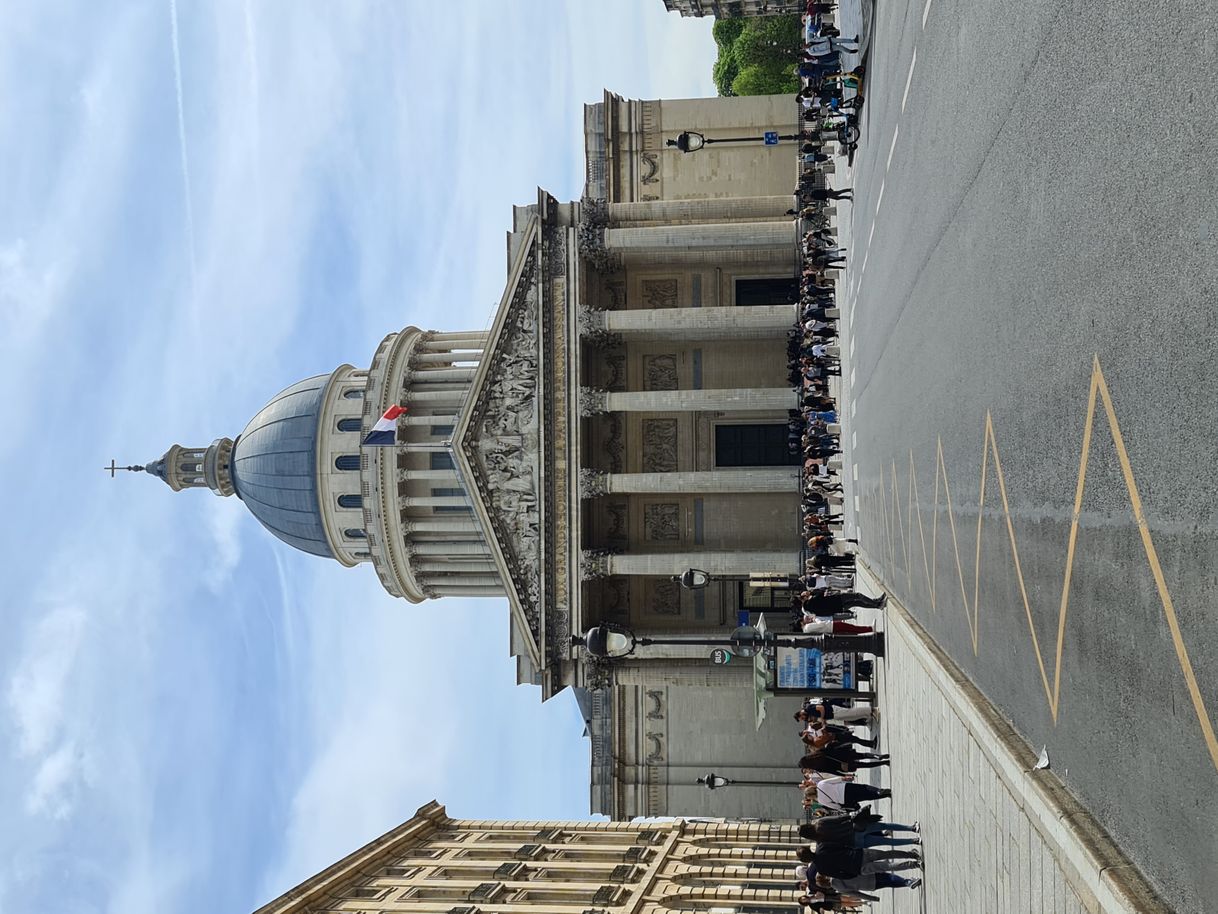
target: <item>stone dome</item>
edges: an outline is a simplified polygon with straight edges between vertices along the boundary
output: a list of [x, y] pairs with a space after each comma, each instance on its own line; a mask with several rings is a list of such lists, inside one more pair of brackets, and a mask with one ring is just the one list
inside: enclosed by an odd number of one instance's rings
[[334, 557], [324, 526], [318, 491], [317, 452], [320, 419], [326, 390], [332, 375], [318, 375], [285, 388], [254, 416], [234, 443], [231, 460], [231, 477], [236, 493], [259, 522], [281, 540], [303, 551], [325, 557]]

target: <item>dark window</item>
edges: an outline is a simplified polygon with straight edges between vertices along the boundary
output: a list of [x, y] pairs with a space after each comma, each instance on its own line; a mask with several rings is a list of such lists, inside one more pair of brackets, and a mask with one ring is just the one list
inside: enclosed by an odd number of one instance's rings
[[366, 539], [367, 535], [365, 530], [357, 528], [349, 528], [344, 531], [344, 536], [349, 539]]
[[737, 279], [735, 285], [735, 300], [737, 306], [779, 305], [793, 303], [798, 300], [798, 281], [793, 277]]
[[444, 437], [451, 436], [454, 430], [454, 425], [433, 425], [429, 427], [431, 436]]
[[337, 502], [339, 507], [346, 508], [362, 508], [362, 496], [358, 494], [343, 494], [338, 497]]
[[346, 390], [345, 389], [343, 396], [348, 399], [363, 399], [365, 390], [357, 388], [351, 388]]
[[[466, 494], [461, 488], [434, 487], [430, 490], [432, 496], [439, 497], [462, 497]], [[454, 505], [450, 506], [433, 506], [434, 513], [469, 513], [470, 509], [468, 505]]]
[[347, 417], [339, 420], [337, 424], [338, 431], [347, 432], [359, 432], [361, 429], [361, 419], [356, 417]]
[[715, 426], [715, 462], [717, 467], [750, 467], [796, 465], [799, 461], [799, 456], [791, 452], [788, 446], [788, 429], [786, 424], [727, 424]]
[[790, 605], [791, 590], [782, 588], [752, 587], [742, 583], [740, 589], [739, 609], [760, 612], [778, 609], [787, 609]]
[[359, 455], [340, 455], [335, 460], [335, 466], [337, 470], [352, 471], [359, 471], [361, 460]]
[[455, 465], [451, 453], [447, 452], [436, 452], [430, 452], [430, 469], [437, 470], [454, 469]]

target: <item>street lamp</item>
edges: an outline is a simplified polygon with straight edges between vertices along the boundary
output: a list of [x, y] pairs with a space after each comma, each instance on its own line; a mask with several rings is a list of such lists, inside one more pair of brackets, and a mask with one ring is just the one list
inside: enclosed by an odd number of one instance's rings
[[679, 575], [671, 579], [685, 589], [697, 590], [706, 588], [712, 580], [712, 576], [708, 572], [692, 568]]
[[659, 645], [701, 645], [733, 648], [736, 654], [743, 657], [751, 656], [759, 650], [774, 647], [785, 647], [818, 649], [824, 652], [870, 653], [878, 657], [884, 656], [884, 640], [882, 632], [865, 635], [819, 635], [792, 637], [781, 637], [768, 632], [763, 634], [754, 626], [742, 626], [735, 629], [729, 637], [708, 638], [688, 637], [662, 638], [638, 637], [632, 630], [615, 623], [602, 623], [591, 628], [582, 636], [572, 636], [572, 645], [583, 645], [589, 654], [599, 659], [611, 660], [630, 656], [638, 646]]
[[697, 783], [706, 786], [710, 791], [730, 786], [767, 786], [788, 787], [795, 786], [791, 783], [785, 782], [763, 781], [755, 780], [733, 779], [717, 775], [712, 771], [705, 776], [697, 778]]
[[[683, 131], [674, 139], [668, 139], [665, 144], [669, 147], [674, 147], [685, 153], [695, 152], [707, 145], [715, 143], [731, 143], [766, 142], [766, 136], [708, 138], [696, 131]], [[775, 138], [779, 141], [800, 139], [798, 135], [782, 135]]]

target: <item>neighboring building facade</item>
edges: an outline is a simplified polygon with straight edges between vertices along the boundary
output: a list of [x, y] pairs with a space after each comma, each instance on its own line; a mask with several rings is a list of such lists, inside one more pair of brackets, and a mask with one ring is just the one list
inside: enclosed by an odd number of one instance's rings
[[455, 820], [448, 817], [443, 806], [433, 801], [420, 809], [414, 817], [261, 908], [254, 914], [365, 914], [369, 912], [424, 914], [691, 914], [795, 914], [799, 911], [793, 879], [795, 826], [720, 822], [669, 821], [644, 823]]
[[[241, 498], [264, 527], [296, 548], [349, 565], [370, 564], [388, 592], [414, 602], [445, 596], [507, 597], [518, 682], [540, 685], [543, 700], [569, 686], [578, 689], [593, 740], [592, 810], [612, 816], [784, 814], [795, 798], [766, 787], [737, 787], [711, 794], [695, 782], [710, 769], [734, 778], [788, 782], [797, 752], [788, 710], [755, 728], [753, 670], [741, 664], [711, 667], [706, 646], [654, 647], [610, 667], [591, 662], [569, 639], [602, 620], [627, 624], [641, 635], [727, 636], [743, 610], [769, 608], [770, 591], [752, 591], [737, 580], [755, 572], [793, 572], [798, 566], [798, 469], [786, 445], [787, 410], [796, 406], [786, 367], [786, 339], [795, 319], [796, 235], [788, 210], [795, 176], [794, 144], [762, 145], [763, 132], [796, 133], [796, 108], [786, 96], [636, 102], [608, 94], [585, 110], [587, 181], [583, 201], [563, 204], [541, 190], [536, 205], [516, 208], [508, 241], [508, 282], [493, 323], [486, 331], [425, 332], [411, 326], [386, 336], [364, 370], [348, 365], [288, 387], [259, 412], [236, 439], [220, 438], [208, 448], [173, 448], [146, 469], [175, 489], [202, 488]], [[395, 448], [361, 448], [362, 435], [395, 402], [407, 406]], [[752, 138], [682, 153], [666, 142], [687, 129], [714, 139]], [[693, 567], [727, 579], [687, 592], [669, 579]]]
[[712, 16], [716, 18], [736, 18], [781, 15], [800, 13], [804, 11], [806, 4], [803, 0], [663, 0], [668, 11], [679, 12], [682, 16], [693, 17]]

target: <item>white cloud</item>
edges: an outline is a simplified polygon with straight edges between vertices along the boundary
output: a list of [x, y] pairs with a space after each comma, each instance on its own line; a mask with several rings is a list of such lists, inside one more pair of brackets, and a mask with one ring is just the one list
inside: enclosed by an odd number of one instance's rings
[[65, 717], [73, 666], [86, 625], [85, 612], [78, 607], [70, 606], [52, 609], [34, 628], [10, 678], [7, 693], [7, 703], [18, 733], [18, 748], [24, 757], [36, 756], [46, 751], [59, 733]]
[[32, 780], [26, 800], [26, 810], [32, 814], [44, 814], [56, 819], [66, 819], [72, 808], [74, 789], [77, 781], [85, 777], [87, 768], [85, 755], [78, 750], [74, 742], [67, 741], [42, 759]]
[[216, 593], [229, 582], [242, 554], [241, 544], [243, 531], [248, 523], [243, 507], [236, 497], [222, 498], [209, 498], [205, 501], [203, 510], [207, 529], [210, 535], [212, 553], [206, 563], [205, 579], [207, 586]]

